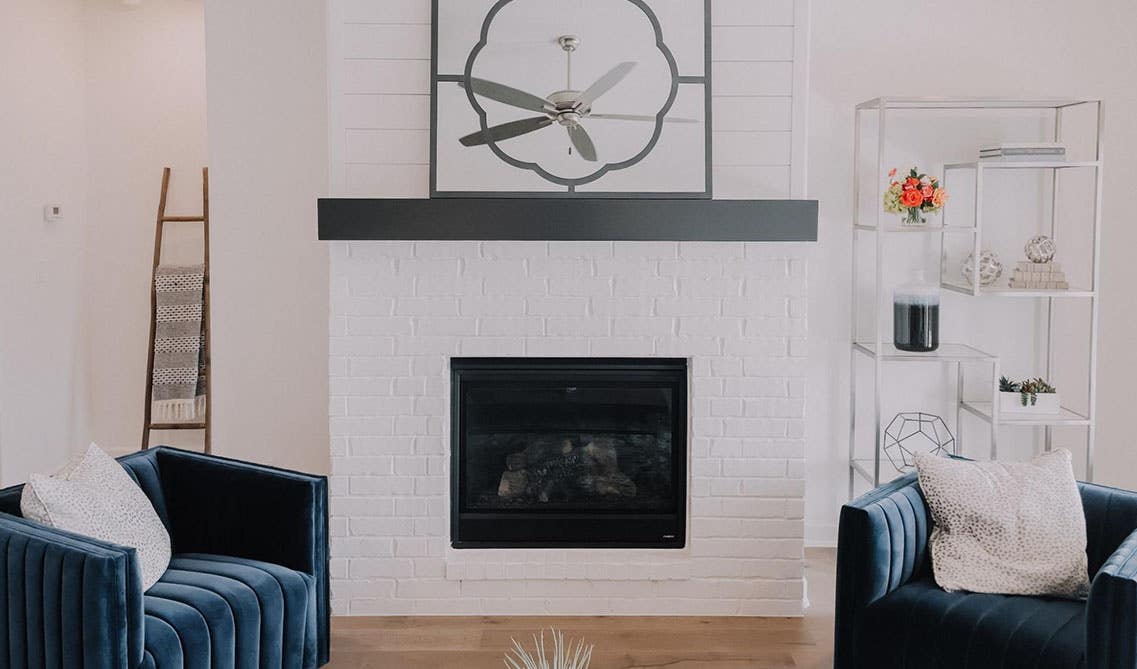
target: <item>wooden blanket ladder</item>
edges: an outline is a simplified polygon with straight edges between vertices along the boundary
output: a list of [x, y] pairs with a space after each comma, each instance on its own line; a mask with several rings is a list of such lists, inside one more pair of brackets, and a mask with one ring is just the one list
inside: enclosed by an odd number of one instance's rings
[[[143, 450], [148, 449], [151, 430], [204, 430], [203, 444], [205, 453], [211, 453], [211, 420], [212, 416], [211, 393], [210, 315], [209, 202], [208, 168], [202, 168], [202, 214], [195, 216], [181, 216], [167, 215], [166, 209], [171, 170], [168, 166], [163, 169], [159, 202], [157, 214], [150, 288], [150, 322], [145, 389], [144, 422], [141, 446]], [[188, 422], [152, 423], [153, 380], [157, 310], [156, 274], [161, 261], [164, 228], [166, 223], [201, 223], [203, 232], [203, 265], [202, 328], [203, 336], [200, 353], [203, 361], [205, 398], [204, 405], [204, 416], [198, 421]]]

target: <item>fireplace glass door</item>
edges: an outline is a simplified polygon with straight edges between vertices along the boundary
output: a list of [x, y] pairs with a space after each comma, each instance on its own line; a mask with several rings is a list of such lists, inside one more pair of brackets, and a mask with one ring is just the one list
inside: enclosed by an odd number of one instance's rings
[[517, 546], [680, 546], [684, 545], [686, 436], [686, 360], [667, 359], [508, 359], [456, 359], [452, 361], [452, 478], [452, 542], [455, 547]]

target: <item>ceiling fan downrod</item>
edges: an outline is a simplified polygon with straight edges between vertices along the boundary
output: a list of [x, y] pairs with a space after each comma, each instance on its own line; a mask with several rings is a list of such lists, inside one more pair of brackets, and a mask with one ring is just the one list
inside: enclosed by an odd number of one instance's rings
[[557, 42], [566, 53], [566, 90], [572, 90], [571, 75], [572, 77], [572, 53], [580, 46], [580, 38], [575, 35], [563, 35], [557, 38]]

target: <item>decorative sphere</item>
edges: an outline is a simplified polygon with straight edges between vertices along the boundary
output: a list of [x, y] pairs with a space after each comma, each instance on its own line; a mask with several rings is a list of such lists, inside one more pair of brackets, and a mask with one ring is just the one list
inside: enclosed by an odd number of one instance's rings
[[1030, 261], [1036, 263], [1046, 263], [1052, 261], [1056, 253], [1056, 247], [1052, 239], [1045, 235], [1037, 235], [1028, 240], [1024, 248], [1025, 254]]
[[[1002, 275], [1004, 267], [999, 258], [994, 252], [985, 249], [980, 252], [979, 263], [979, 278], [981, 286], [989, 286], [995, 283]], [[961, 274], [968, 283], [972, 283], [975, 264], [973, 252], [966, 257], [961, 268]]]

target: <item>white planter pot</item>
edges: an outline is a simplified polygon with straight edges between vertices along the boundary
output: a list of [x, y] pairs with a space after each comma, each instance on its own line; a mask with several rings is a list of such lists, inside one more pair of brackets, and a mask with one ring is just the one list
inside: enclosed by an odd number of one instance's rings
[[999, 392], [1001, 413], [1036, 414], [1060, 414], [1060, 401], [1058, 393], [1043, 393], [1037, 394], [1037, 400], [1033, 405], [1028, 402], [1025, 407], [1022, 403], [1022, 394], [1017, 392]]

